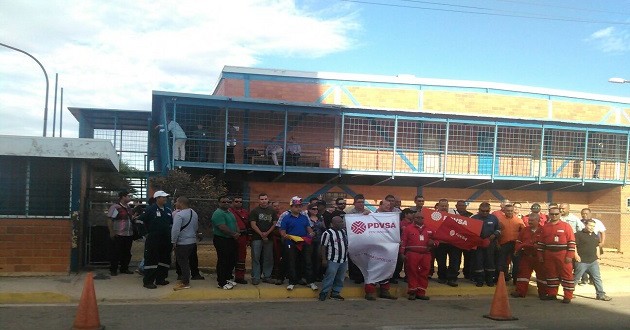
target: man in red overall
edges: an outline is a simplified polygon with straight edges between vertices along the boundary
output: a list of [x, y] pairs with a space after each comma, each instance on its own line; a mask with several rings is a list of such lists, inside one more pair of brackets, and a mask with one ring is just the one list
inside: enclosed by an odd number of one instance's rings
[[537, 243], [542, 233], [542, 226], [540, 226], [540, 216], [534, 212], [528, 216], [528, 226], [520, 231], [518, 239], [516, 240], [515, 253], [520, 256], [516, 281], [516, 291], [511, 294], [514, 297], [525, 297], [528, 291], [528, 287], [532, 271], [536, 271], [537, 286], [539, 298], [546, 297], [546, 283], [543, 268], [543, 264], [539, 262], [537, 254]]
[[572, 298], [575, 284], [573, 278], [573, 266], [572, 262], [575, 254], [575, 238], [572, 227], [567, 223], [560, 220], [560, 211], [558, 207], [554, 206], [549, 209], [549, 221], [543, 228], [538, 244], [538, 253], [539, 261], [544, 264], [544, 271], [546, 278], [547, 285], [546, 296], [542, 297], [541, 300], [556, 300], [559, 286], [562, 283], [564, 294], [563, 303], [570, 303]]
[[413, 223], [408, 225], [403, 228], [399, 253], [400, 259], [404, 261], [408, 287], [407, 292], [409, 301], [418, 299], [425, 300], [430, 300], [426, 295], [426, 290], [428, 286], [428, 275], [430, 270], [431, 256], [431, 251], [438, 243], [432, 239], [433, 232], [424, 226], [424, 220], [421, 211], [414, 213]]
[[237, 245], [238, 249], [237, 254], [237, 260], [235, 268], [235, 282], [241, 284], [246, 284], [248, 283], [244, 278], [246, 270], [245, 261], [246, 263], [247, 247], [250, 238], [248, 234], [249, 224], [249, 212], [243, 208], [243, 198], [236, 196], [233, 201], [232, 206], [229, 210], [234, 216], [236, 219], [237, 225], [240, 235], [237, 239]]

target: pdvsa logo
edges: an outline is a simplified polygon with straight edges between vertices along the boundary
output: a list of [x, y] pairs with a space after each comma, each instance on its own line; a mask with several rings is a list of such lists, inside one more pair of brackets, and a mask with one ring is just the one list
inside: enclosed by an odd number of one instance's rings
[[369, 228], [384, 229], [389, 229], [396, 228], [396, 227], [395, 223], [368, 223], [367, 227]]
[[439, 221], [442, 220], [442, 214], [440, 212], [436, 211], [431, 214], [431, 219], [435, 221]]
[[351, 227], [351, 231], [356, 234], [360, 234], [364, 233], [367, 228], [365, 224], [366, 223], [364, 223], [360, 221], [357, 221], [353, 223]]

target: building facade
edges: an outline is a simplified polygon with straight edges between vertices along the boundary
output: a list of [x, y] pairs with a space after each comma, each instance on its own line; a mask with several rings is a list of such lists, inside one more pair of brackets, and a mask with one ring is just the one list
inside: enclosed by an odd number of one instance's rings
[[[533, 203], [569, 202], [575, 214], [588, 205], [610, 230], [607, 246], [622, 250], [628, 230], [622, 228], [621, 214], [627, 210], [624, 188], [628, 180], [630, 99], [626, 98], [490, 83], [422, 79], [408, 76], [393, 77], [225, 67], [212, 96], [157, 91], [153, 93], [152, 125], [162, 125], [149, 142], [155, 169], [159, 171], [180, 167], [191, 173], [212, 173], [229, 182], [232, 191], [252, 200], [261, 192], [267, 192], [272, 200], [287, 201], [292, 196], [352, 197], [355, 193], [363, 193], [373, 206], [387, 194], [399, 195], [408, 206], [415, 195], [422, 194], [429, 201], [445, 198], [472, 202], [473, 212], [479, 201], [498, 201], [505, 198], [521, 202], [526, 210]], [[174, 156], [175, 139], [168, 128], [173, 119], [186, 134], [184, 156]], [[295, 144], [300, 146], [300, 157], [296, 159], [287, 152], [296, 149]]]

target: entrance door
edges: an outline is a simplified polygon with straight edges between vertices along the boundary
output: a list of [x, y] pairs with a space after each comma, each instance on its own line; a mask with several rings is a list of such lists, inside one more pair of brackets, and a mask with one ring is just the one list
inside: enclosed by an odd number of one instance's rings
[[[478, 174], [485, 175], [492, 175], [493, 159], [494, 137], [494, 132], [486, 131], [478, 131]], [[499, 174], [499, 167], [498, 156], [495, 165], [495, 174]]]

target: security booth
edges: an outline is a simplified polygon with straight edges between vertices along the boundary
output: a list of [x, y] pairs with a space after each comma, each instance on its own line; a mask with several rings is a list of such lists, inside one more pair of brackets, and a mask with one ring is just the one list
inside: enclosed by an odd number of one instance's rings
[[119, 168], [119, 159], [110, 141], [89, 139], [12, 136], [0, 136], [0, 187], [0, 231], [3, 237], [0, 241], [0, 251], [5, 251], [0, 257], [0, 275], [24, 275], [78, 272], [87, 249], [85, 221], [86, 193], [92, 183], [92, 176], [95, 171], [117, 172]]

